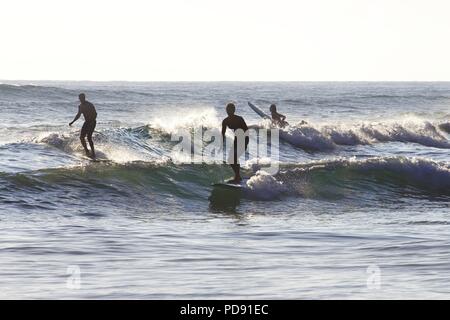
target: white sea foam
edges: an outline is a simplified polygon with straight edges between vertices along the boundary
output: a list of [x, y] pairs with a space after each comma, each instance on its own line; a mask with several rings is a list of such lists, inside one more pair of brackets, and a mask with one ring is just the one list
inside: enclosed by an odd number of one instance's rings
[[202, 127], [205, 128], [219, 128], [220, 124], [216, 110], [211, 108], [193, 108], [188, 111], [185, 109], [177, 111], [175, 110], [169, 114], [160, 117], [156, 116], [150, 122], [152, 128], [160, 131], [166, 134], [177, 134], [181, 131], [194, 129]]
[[264, 171], [260, 170], [253, 176], [247, 181], [247, 186], [249, 190], [248, 194], [253, 197], [262, 200], [273, 200], [279, 198], [283, 193], [287, 192], [287, 188], [284, 186], [283, 182], [277, 181], [275, 177], [271, 175]]

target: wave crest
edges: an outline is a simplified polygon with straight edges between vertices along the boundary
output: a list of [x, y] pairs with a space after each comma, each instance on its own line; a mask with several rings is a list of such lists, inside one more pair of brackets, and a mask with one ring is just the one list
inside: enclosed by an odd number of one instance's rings
[[[401, 121], [371, 122], [365, 122], [358, 124], [347, 125], [345, 124], [331, 125], [327, 124], [323, 125], [317, 125], [305, 124], [293, 126], [287, 130], [280, 130], [280, 136], [295, 146], [306, 149], [324, 151], [333, 149], [338, 145], [364, 145], [376, 143], [391, 142], [416, 143], [427, 147], [444, 148], [450, 148], [450, 143], [431, 122], [425, 120], [415, 119], [406, 119]], [[437, 127], [442, 130], [450, 129], [450, 125], [441, 124]]]

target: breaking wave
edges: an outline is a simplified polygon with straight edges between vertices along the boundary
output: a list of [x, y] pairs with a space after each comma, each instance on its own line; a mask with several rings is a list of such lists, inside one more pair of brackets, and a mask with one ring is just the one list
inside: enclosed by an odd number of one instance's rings
[[441, 148], [450, 148], [450, 144], [448, 140], [439, 130], [445, 131], [450, 130], [449, 124], [442, 124], [437, 127], [429, 121], [414, 119], [406, 119], [401, 121], [371, 122], [365, 122], [357, 124], [348, 125], [344, 124], [334, 125], [327, 124], [323, 125], [302, 124], [293, 126], [285, 130], [281, 130], [280, 137], [297, 147], [312, 150], [325, 151], [334, 149], [339, 145], [364, 145], [377, 143], [390, 142], [415, 143], [428, 147]]
[[[278, 200], [284, 197], [297, 197], [322, 199], [337, 198], [362, 200], [383, 197], [396, 202], [399, 194], [403, 197], [450, 197], [450, 166], [445, 163], [440, 163], [425, 159], [400, 157], [379, 157], [361, 160], [353, 159], [341, 159], [303, 163], [292, 163], [281, 165], [280, 170], [277, 174], [271, 175], [258, 168], [256, 172], [249, 168], [243, 170], [245, 175], [250, 176], [243, 196], [251, 199], [269, 201]], [[18, 173], [0, 173], [0, 180], [3, 186], [0, 192], [0, 196], [18, 191], [37, 192], [50, 192], [57, 189], [78, 190], [73, 196], [83, 191], [112, 193], [125, 197], [131, 193], [154, 192], [170, 197], [195, 198], [200, 199], [212, 192], [223, 199], [225, 190], [214, 190], [211, 184], [219, 181], [231, 171], [226, 166], [215, 164], [194, 165], [196, 164], [179, 165], [169, 162], [154, 162], [135, 161], [127, 163], [92, 163], [77, 166], [38, 170]]]

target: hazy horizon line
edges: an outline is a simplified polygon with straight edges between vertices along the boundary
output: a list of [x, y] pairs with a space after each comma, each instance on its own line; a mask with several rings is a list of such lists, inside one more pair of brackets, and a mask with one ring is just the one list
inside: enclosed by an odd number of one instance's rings
[[129, 83], [167, 83], [171, 82], [188, 83], [198, 83], [213, 82], [217, 83], [244, 82], [258, 82], [262, 83], [281, 82], [291, 83], [296, 82], [450, 82], [450, 78], [449, 80], [85, 80], [63, 79], [0, 79], [0, 83], [4, 82], [25, 82], [29, 81], [44, 82], [86, 82], [101, 83], [107, 82], [112, 83], [116, 82]]

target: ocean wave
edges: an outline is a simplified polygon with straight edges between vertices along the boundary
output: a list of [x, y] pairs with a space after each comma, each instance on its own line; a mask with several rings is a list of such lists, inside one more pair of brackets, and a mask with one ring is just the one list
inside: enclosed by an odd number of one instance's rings
[[259, 200], [272, 200], [280, 198], [284, 194], [288, 194], [288, 189], [283, 182], [279, 181], [273, 176], [262, 170], [258, 170], [246, 183], [248, 188], [247, 195]]
[[354, 96], [349, 96], [346, 98], [367, 99], [400, 99], [417, 100], [421, 99], [428, 100], [435, 100], [446, 99], [450, 98], [450, 96], [449, 95], [441, 94], [416, 94], [406, 93], [404, 94], [361, 94]]
[[2, 95], [2, 99], [12, 99], [14, 102], [22, 99], [33, 101], [37, 99], [44, 99], [48, 101], [53, 99], [73, 101], [81, 91], [85, 91], [89, 96], [93, 95], [102, 99], [102, 103], [106, 103], [125, 99], [130, 100], [142, 101], [164, 95], [164, 98], [175, 97], [181, 98], [180, 94], [165, 91], [163, 92], [142, 90], [138, 86], [122, 87], [113, 90], [108, 86], [104, 88], [101, 84], [97, 84], [90, 87], [73, 89], [68, 86], [34, 85], [36, 84], [0, 84], [0, 94]]
[[364, 136], [361, 132], [360, 128], [351, 126], [339, 125], [329, 126], [331, 125], [327, 125], [320, 128], [324, 136], [328, 137], [334, 144], [339, 145], [366, 145], [371, 143], [371, 139]]
[[450, 165], [443, 163], [439, 163], [428, 159], [401, 157], [377, 157], [362, 160], [354, 159], [342, 159], [312, 162], [307, 164], [293, 165], [286, 165], [276, 177], [278, 181], [283, 181], [291, 190], [304, 195], [319, 195], [326, 196], [347, 191], [358, 192], [356, 196], [362, 192], [402, 192], [406, 190], [414, 190], [420, 193], [434, 193], [450, 196]]
[[443, 131], [443, 132], [450, 133], [450, 122], [446, 122], [438, 124], [439, 129]]
[[336, 146], [334, 142], [320, 131], [313, 127], [309, 125], [301, 125], [301, 126], [280, 130], [280, 137], [284, 140], [297, 147], [307, 150], [320, 151], [324, 151], [333, 150]]
[[437, 127], [430, 122], [425, 120], [409, 118], [408, 119], [387, 121], [385, 122], [364, 122], [357, 124], [328, 124], [320, 125], [306, 124], [295, 125], [288, 129], [280, 131], [280, 136], [295, 146], [308, 149], [324, 151], [333, 149], [338, 145], [363, 145], [376, 143], [391, 142], [416, 143], [427, 147], [444, 148], [450, 148], [450, 142], [438, 131], [450, 127], [450, 126], [441, 125]]
[[[295, 125], [280, 131], [280, 138], [299, 148], [309, 151], [331, 152], [341, 145], [354, 146], [390, 142], [415, 143], [429, 147], [446, 149], [450, 148], [449, 140], [443, 135], [443, 125], [436, 127], [430, 122], [416, 119], [410, 119], [401, 121], [369, 122], [348, 125], [344, 124], [325, 124], [319, 125], [307, 124]], [[215, 134], [220, 135], [218, 119], [214, 110], [208, 109], [201, 109], [197, 112], [169, 120], [155, 118], [147, 125], [139, 127], [122, 127], [106, 129], [94, 133], [94, 138], [98, 149], [105, 154], [107, 158], [116, 162], [143, 161], [150, 161], [158, 158], [167, 160], [179, 158], [172, 148], [180, 142], [172, 140], [173, 137], [183, 137], [186, 133], [191, 134], [198, 128], [202, 128], [203, 132], [209, 128], [215, 130]], [[83, 153], [77, 133], [43, 132], [37, 137], [33, 138], [33, 142], [44, 143], [55, 147], [69, 154], [79, 155]], [[192, 143], [201, 143], [195, 150], [201, 150], [210, 141], [198, 141], [194, 139]], [[263, 127], [267, 127], [263, 122]]]
[[[450, 143], [443, 132], [450, 133], [450, 124], [446, 122], [442, 123], [437, 123], [414, 116], [408, 116], [378, 122], [370, 121], [347, 122], [335, 123], [310, 122], [306, 124], [294, 124], [284, 130], [280, 130], [280, 137], [292, 145], [307, 151], [329, 152], [335, 150], [339, 145], [352, 146], [391, 142], [414, 143], [428, 147], [450, 149]], [[144, 129], [148, 135], [158, 136], [168, 144], [163, 146], [169, 148], [172, 136], [181, 135], [185, 132], [193, 132], [196, 128], [213, 129], [218, 133], [220, 129], [221, 123], [216, 109], [204, 106], [194, 106], [188, 109], [174, 106], [169, 113], [165, 112], [161, 116], [156, 115], [144, 120], [147, 125]], [[28, 85], [20, 85], [0, 84], [3, 90], [38, 90], [59, 92], [65, 95], [70, 94], [72, 99], [78, 92], [62, 88]], [[75, 151], [80, 152], [77, 139], [72, 139], [75, 143], [68, 142], [65, 136], [61, 142], [59, 137], [47, 138], [49, 143], [71, 148], [79, 148]], [[134, 148], [131, 160], [147, 160], [141, 156], [136, 155], [138, 149]], [[131, 131], [136, 128], [123, 128], [124, 135]], [[113, 131], [118, 128], [110, 128], [111, 137], [117, 136]], [[113, 90], [106, 90], [107, 94], [118, 94]], [[100, 87], [96, 87], [91, 90], [105, 90]], [[115, 149], [109, 148], [108, 152], [113, 154]], [[148, 147], [146, 144], [141, 144], [144, 149]], [[120, 146], [121, 142], [113, 141]], [[155, 144], [149, 147], [158, 148]], [[119, 153], [124, 153], [123, 147]], [[121, 90], [134, 90], [133, 88]], [[263, 127], [267, 125], [263, 122]], [[118, 155], [114, 156], [118, 159]]]
[[[270, 175], [262, 169], [255, 171], [243, 170], [243, 174], [250, 176], [243, 197], [255, 200], [278, 200], [284, 197], [294, 197], [323, 199], [348, 198], [357, 201], [387, 196], [394, 201], [400, 195], [404, 197], [443, 198], [448, 199], [450, 195], [450, 166], [445, 163], [438, 163], [427, 159], [399, 157], [379, 157], [362, 160], [354, 159], [341, 159], [303, 163], [282, 164], [278, 174]], [[178, 165], [170, 162], [164, 163], [136, 161], [124, 164], [112, 163], [91, 163], [77, 166], [38, 170], [19, 173], [0, 173], [1, 188], [0, 195], [4, 197], [17, 192], [51, 192], [62, 190], [66, 193], [71, 192], [76, 196], [81, 191], [114, 193], [118, 196], [125, 196], [133, 192], [154, 193], [184, 198], [204, 199], [215, 189], [210, 184], [221, 180], [232, 171], [226, 166], [216, 164], [190, 165]], [[221, 190], [214, 190], [217, 199], [224, 196]]]
[[2, 96], [2, 99], [9, 98], [14, 99], [14, 100], [23, 98], [32, 99], [41, 98], [46, 100], [55, 99], [66, 99], [75, 96], [75, 98], [78, 94], [78, 91], [73, 90], [59, 87], [38, 85], [30, 84], [0, 84], [0, 92]]
[[167, 136], [180, 134], [184, 131], [190, 132], [198, 128], [204, 128], [217, 129], [221, 126], [216, 110], [212, 108], [193, 108], [186, 113], [184, 109], [177, 112], [176, 110], [168, 115], [166, 114], [160, 117], [157, 116], [152, 118], [149, 125], [151, 129], [161, 133], [162, 134]]
[[54, 88], [52, 87], [41, 86], [30, 84], [21, 85], [19, 84], [12, 84], [0, 83], [0, 90], [12, 90], [25, 89], [44, 88]]
[[[95, 141], [96, 153], [102, 157], [117, 163], [124, 163], [136, 161], [153, 162], [164, 162], [169, 160], [169, 157], [165, 155], [167, 151], [163, 149], [157, 144], [152, 143], [150, 134], [147, 126], [132, 128], [114, 128], [95, 132], [93, 138]], [[37, 137], [32, 138], [31, 141], [35, 143], [42, 143], [56, 148], [70, 155], [77, 156], [83, 156], [84, 153], [77, 133], [44, 132]]]
[[434, 125], [428, 121], [407, 121], [401, 122], [391, 121], [393, 122], [363, 124], [360, 129], [366, 136], [380, 142], [394, 141], [398, 142], [415, 143], [428, 147], [443, 148], [450, 148], [450, 144], [446, 138], [439, 133]]
[[192, 165], [176, 165], [169, 163], [134, 161], [123, 164], [111, 162], [89, 162], [78, 165], [28, 171], [27, 172], [13, 173], [0, 172], [0, 204], [2, 199], [8, 199], [12, 196], [16, 199], [22, 198], [26, 199], [31, 198], [44, 192], [50, 196], [56, 194], [56, 199], [60, 193], [65, 198], [69, 197], [71, 201], [82, 200], [89, 195], [97, 195], [100, 199], [111, 196], [122, 197], [128, 201], [138, 195], [144, 195], [148, 197], [151, 193], [186, 199], [205, 199], [203, 188], [210, 187], [211, 177], [216, 176], [218, 182], [220, 178], [217, 173], [217, 167], [207, 167]]

